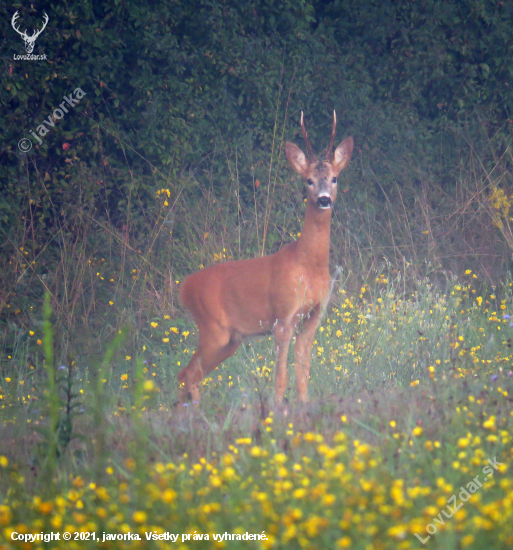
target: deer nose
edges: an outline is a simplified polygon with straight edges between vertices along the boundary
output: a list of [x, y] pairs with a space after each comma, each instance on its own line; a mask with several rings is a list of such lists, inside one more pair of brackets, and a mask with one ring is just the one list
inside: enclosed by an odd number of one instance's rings
[[331, 198], [328, 196], [322, 196], [317, 199], [317, 206], [320, 208], [327, 209], [325, 208], [330, 208], [332, 204]]

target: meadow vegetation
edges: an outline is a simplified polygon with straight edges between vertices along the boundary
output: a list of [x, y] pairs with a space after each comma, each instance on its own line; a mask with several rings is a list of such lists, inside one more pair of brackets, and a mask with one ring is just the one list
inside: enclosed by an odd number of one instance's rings
[[[283, 407], [272, 409], [273, 343], [267, 338], [249, 343], [204, 381], [202, 408], [185, 407], [175, 412], [176, 372], [191, 356], [195, 327], [181, 324], [167, 315], [150, 319], [139, 329], [126, 327], [108, 348], [105, 357], [94, 362], [75, 357], [60, 365], [52, 359], [53, 335], [48, 309], [45, 322], [20, 337], [1, 382], [2, 442], [0, 490], [3, 498], [0, 517], [5, 548], [25, 547], [10, 540], [10, 534], [55, 531], [108, 533], [138, 533], [142, 541], [106, 541], [103, 547], [178, 547], [351, 548], [423, 548], [415, 532], [432, 548], [508, 548], [513, 540], [512, 409], [511, 282], [488, 288], [469, 270], [460, 278], [447, 278], [445, 292], [427, 279], [407, 283], [407, 273], [390, 269], [373, 274], [374, 279], [353, 294], [339, 288], [316, 336], [310, 389], [311, 403], [303, 406], [296, 401], [293, 379]], [[213, 534], [264, 533], [266, 541], [213, 540]], [[179, 541], [146, 541], [146, 534], [180, 533]], [[53, 542], [53, 547], [93, 547], [97, 541]], [[194, 534], [209, 535], [209, 542], [194, 540]], [[126, 354], [131, 331], [132, 351]], [[192, 540], [182, 541], [181, 535], [189, 533]]]
[[[242, 548], [499, 550], [513, 547], [513, 307], [511, 265], [513, 230], [511, 35], [513, 12], [509, 2], [370, 0], [366, 3], [289, 1], [101, 2], [71, 0], [53, 5], [49, 24], [35, 46], [49, 63], [11, 61], [24, 47], [17, 32], [5, 25], [6, 72], [0, 90], [5, 145], [0, 150], [0, 550], [59, 548]], [[274, 343], [268, 336], [249, 341], [204, 380], [201, 407], [176, 406], [178, 372], [190, 359], [197, 342], [196, 326], [176, 298], [184, 276], [214, 263], [272, 253], [301, 235], [305, 193], [283, 156], [285, 139], [301, 146], [300, 110], [317, 151], [328, 143], [333, 108], [339, 120], [337, 139], [355, 137], [353, 160], [341, 176], [332, 220], [331, 251], [332, 294], [314, 342], [308, 405], [299, 404], [290, 353], [288, 386], [283, 406], [273, 407]], [[78, 86], [86, 95], [30, 152], [22, 154], [16, 146]], [[19, 9], [24, 26], [38, 28], [42, 14], [27, 6]], [[27, 542], [32, 534], [73, 532], [72, 540]], [[9, 22], [15, 10], [0, 5], [2, 19]]]

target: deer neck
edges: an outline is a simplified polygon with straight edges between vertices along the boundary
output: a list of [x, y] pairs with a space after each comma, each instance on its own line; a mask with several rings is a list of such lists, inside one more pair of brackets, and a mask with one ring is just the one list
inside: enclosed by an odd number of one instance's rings
[[308, 200], [303, 230], [298, 241], [298, 249], [301, 259], [305, 261], [308, 266], [321, 268], [328, 267], [329, 261], [331, 210], [331, 208], [323, 210], [318, 208]]

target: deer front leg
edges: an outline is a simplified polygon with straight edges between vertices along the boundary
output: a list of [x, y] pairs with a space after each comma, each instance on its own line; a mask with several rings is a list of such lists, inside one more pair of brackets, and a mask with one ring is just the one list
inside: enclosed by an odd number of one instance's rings
[[303, 402], [308, 402], [308, 385], [310, 369], [311, 353], [312, 344], [314, 339], [315, 332], [319, 324], [320, 318], [320, 306], [311, 311], [308, 318], [303, 321], [300, 331], [296, 336], [295, 353], [295, 363], [296, 379], [299, 398]]
[[290, 322], [282, 321], [277, 321], [274, 326], [273, 330], [275, 338], [276, 360], [275, 385], [275, 404], [280, 404], [283, 399], [287, 384], [287, 358], [289, 346], [293, 331], [293, 327]]

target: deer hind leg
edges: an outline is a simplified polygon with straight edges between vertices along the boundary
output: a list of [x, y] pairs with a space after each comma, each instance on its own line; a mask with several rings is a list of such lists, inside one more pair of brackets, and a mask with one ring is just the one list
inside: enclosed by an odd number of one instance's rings
[[300, 400], [303, 402], [308, 402], [308, 385], [310, 369], [311, 351], [314, 336], [320, 320], [320, 305], [311, 311], [309, 317], [303, 321], [300, 331], [296, 337], [295, 352], [295, 366], [297, 387]]
[[178, 394], [179, 404], [191, 399], [194, 404], [198, 404], [200, 400], [200, 393], [199, 389], [201, 381], [222, 362], [234, 354], [237, 350], [242, 342], [242, 336], [237, 333], [232, 333], [227, 329], [219, 328], [215, 330], [208, 330], [199, 328], [199, 340], [198, 347], [188, 365], [180, 371], [178, 375], [179, 389]]
[[275, 404], [278, 404], [282, 402], [285, 392], [287, 384], [287, 358], [290, 342], [294, 328], [290, 322], [282, 321], [277, 321], [274, 326], [275, 345], [277, 358], [276, 361], [275, 386]]

